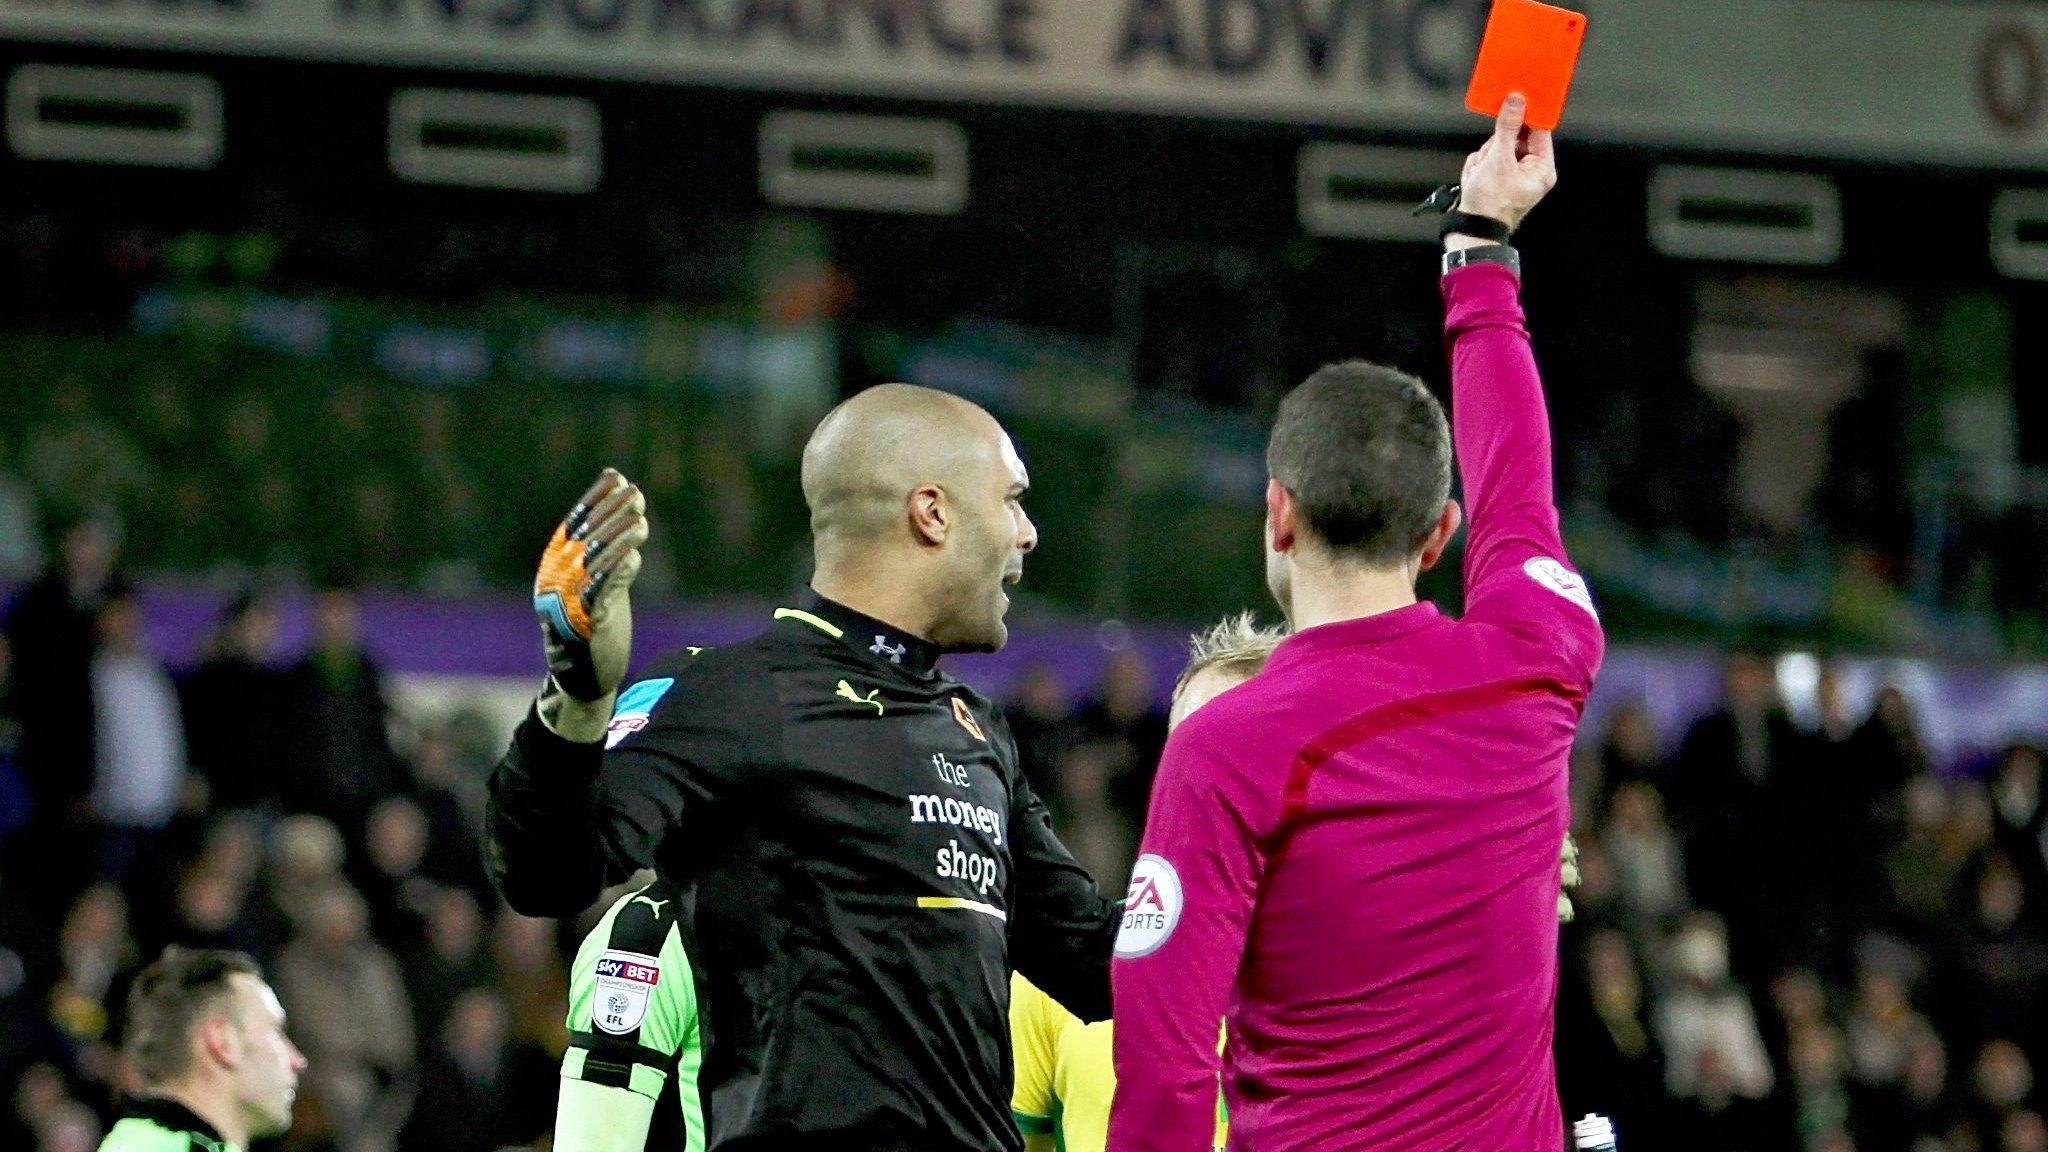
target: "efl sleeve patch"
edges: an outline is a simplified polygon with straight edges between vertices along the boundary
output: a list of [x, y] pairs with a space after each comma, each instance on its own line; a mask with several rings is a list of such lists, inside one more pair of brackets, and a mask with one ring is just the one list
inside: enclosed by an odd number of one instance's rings
[[1146, 956], [1163, 946], [1177, 926], [1183, 907], [1183, 888], [1176, 869], [1164, 857], [1148, 853], [1139, 857], [1132, 871], [1122, 922], [1115, 946], [1116, 957], [1129, 959]]
[[1524, 573], [1541, 586], [1585, 610], [1597, 620], [1598, 613], [1584, 578], [1556, 560], [1548, 557], [1538, 556], [1527, 560], [1523, 567]]
[[607, 730], [606, 748], [615, 747], [628, 736], [646, 727], [654, 707], [673, 687], [675, 682], [674, 678], [659, 678], [637, 682], [623, 691], [616, 702], [614, 713]]
[[633, 952], [606, 950], [596, 963], [596, 993], [592, 1008], [592, 1025], [599, 1030], [614, 1035], [629, 1035], [638, 1030], [646, 1016], [651, 997], [660, 980], [660, 964], [657, 957]]

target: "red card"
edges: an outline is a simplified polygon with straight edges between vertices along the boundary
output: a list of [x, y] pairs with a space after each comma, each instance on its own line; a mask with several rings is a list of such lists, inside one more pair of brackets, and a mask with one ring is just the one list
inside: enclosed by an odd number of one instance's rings
[[1559, 122], [1587, 25], [1586, 15], [1533, 0], [1495, 0], [1466, 97], [1467, 108], [1490, 117], [1496, 116], [1508, 94], [1521, 92], [1528, 100], [1526, 124], [1539, 129], [1554, 129]]

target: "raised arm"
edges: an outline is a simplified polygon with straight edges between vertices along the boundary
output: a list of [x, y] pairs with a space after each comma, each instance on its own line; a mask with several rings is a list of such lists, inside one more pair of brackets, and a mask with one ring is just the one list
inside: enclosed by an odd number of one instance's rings
[[605, 469], [558, 526], [544, 551], [535, 582], [533, 604], [540, 623], [550, 673], [534, 707], [491, 777], [485, 832], [491, 874], [512, 907], [529, 915], [568, 915], [586, 908], [604, 885], [606, 866], [600, 841], [595, 792], [608, 728], [631, 650], [630, 587], [641, 565], [640, 548], [649, 535], [643, 494], [614, 469]]
[[[1520, 301], [1518, 268], [1488, 239], [1454, 232], [1446, 237], [1447, 264], [1464, 263], [1444, 274], [1443, 287], [1452, 381], [1454, 442], [1469, 518], [1465, 579], [1468, 617], [1555, 639], [1572, 667], [1588, 681], [1599, 658], [1597, 616], [1583, 580], [1568, 566], [1555, 505], [1551, 439], [1546, 405]], [[1513, 96], [1502, 109], [1493, 136], [1465, 162], [1460, 209], [1514, 227], [1557, 182], [1552, 133], [1523, 127], [1523, 101]]]

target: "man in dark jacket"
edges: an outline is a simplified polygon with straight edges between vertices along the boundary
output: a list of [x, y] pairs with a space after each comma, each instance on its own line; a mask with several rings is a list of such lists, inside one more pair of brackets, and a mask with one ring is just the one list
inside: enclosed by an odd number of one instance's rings
[[[938, 392], [892, 384], [860, 394], [825, 418], [805, 451], [802, 474], [818, 565], [804, 606], [779, 609], [760, 636], [727, 648], [672, 655], [620, 694], [629, 641], [625, 595], [647, 532], [639, 491], [608, 471], [557, 531], [535, 590], [551, 652], [551, 679], [493, 778], [489, 828], [494, 865], [508, 901], [528, 915], [567, 915], [590, 905], [604, 884], [645, 866], [694, 889], [695, 911], [684, 928], [707, 1030], [701, 1084], [711, 1149], [857, 1152], [1013, 1152], [1022, 1146], [1008, 1107], [1011, 1067], [1006, 1018], [1011, 967], [1087, 1019], [1108, 1015], [1108, 963], [1120, 915], [1053, 835], [998, 709], [934, 665], [944, 651], [993, 650], [1006, 640], [1004, 584], [1016, 580], [1037, 533], [1020, 505], [1028, 477], [1006, 433], [983, 409]], [[648, 957], [612, 957], [606, 978], [627, 1005], [665, 975]]]

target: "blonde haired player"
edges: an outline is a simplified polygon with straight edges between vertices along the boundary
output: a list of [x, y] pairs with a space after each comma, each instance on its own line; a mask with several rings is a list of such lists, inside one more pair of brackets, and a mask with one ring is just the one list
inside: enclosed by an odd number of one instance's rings
[[[1016, 1068], [1011, 1112], [1025, 1138], [1026, 1152], [1103, 1152], [1115, 1083], [1112, 1021], [1085, 1023], [1022, 976], [1013, 974], [1009, 1015]], [[1257, 674], [1287, 634], [1283, 627], [1256, 627], [1249, 611], [1221, 621], [1191, 638], [1189, 659], [1174, 688], [1168, 722], [1169, 731], [1202, 706]], [[1562, 866], [1565, 887], [1577, 885], [1576, 848], [1567, 837]], [[1224, 1148], [1227, 1128], [1220, 1097], [1214, 1147]], [[1559, 896], [1559, 920], [1568, 922], [1574, 913], [1568, 896]]]
[[[1084, 1023], [1019, 974], [1013, 975], [1009, 1016], [1016, 1067], [1011, 1110], [1026, 1140], [1026, 1152], [1100, 1152], [1105, 1146], [1115, 1079], [1110, 1021]], [[1226, 619], [1192, 638], [1189, 659], [1175, 686], [1168, 720], [1169, 730], [1205, 704], [1256, 675], [1286, 634], [1282, 628], [1255, 626], [1250, 612]], [[1225, 1133], [1219, 1099], [1216, 1147], [1222, 1147]]]

